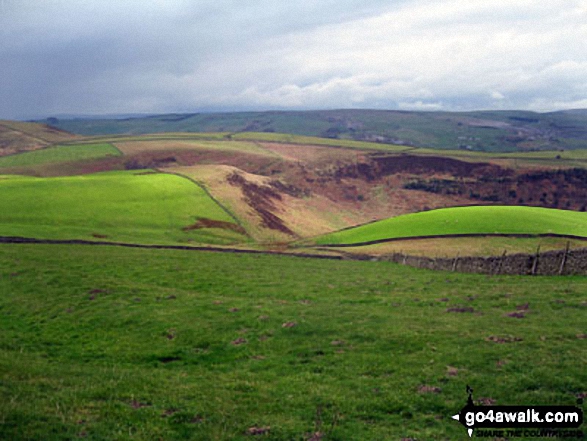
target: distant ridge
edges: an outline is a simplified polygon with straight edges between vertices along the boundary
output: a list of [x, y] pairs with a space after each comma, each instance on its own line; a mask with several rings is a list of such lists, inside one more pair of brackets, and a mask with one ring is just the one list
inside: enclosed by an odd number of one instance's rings
[[547, 113], [524, 111], [425, 112], [389, 110], [342, 110], [231, 112], [172, 113], [159, 115], [122, 115], [115, 117], [103, 117], [49, 118], [38, 121], [69, 132], [87, 136], [106, 135], [135, 135], [166, 132], [273, 132], [341, 139], [349, 139], [439, 149], [459, 149], [475, 151], [500, 152], [547, 150], [587, 149], [587, 109], [573, 109]]

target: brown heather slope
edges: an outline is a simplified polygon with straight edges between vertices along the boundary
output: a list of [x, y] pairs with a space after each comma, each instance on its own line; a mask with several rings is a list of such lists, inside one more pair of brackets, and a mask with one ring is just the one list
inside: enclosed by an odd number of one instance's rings
[[40, 149], [56, 143], [69, 142], [81, 138], [78, 136], [43, 124], [0, 120], [0, 156], [4, 156], [27, 151]]
[[[477, 204], [529, 205], [584, 210], [587, 199], [587, 169], [565, 167], [563, 162], [545, 161], [543, 168], [534, 163], [530, 166], [516, 160], [497, 162], [488, 157], [462, 158], [434, 152], [392, 152], [287, 143], [208, 139], [166, 139], [163, 135], [156, 139], [120, 139], [113, 142], [125, 155], [73, 163], [31, 166], [21, 171], [27, 174], [53, 176], [128, 169], [155, 169], [184, 175], [203, 185], [214, 198], [231, 212], [250, 236], [260, 243], [283, 243], [402, 214], [443, 207]], [[6, 145], [12, 149], [23, 148], [19, 141], [16, 137]], [[26, 123], [20, 130], [6, 126], [4, 130], [25, 134]], [[36, 126], [39, 134], [44, 130]]]
[[295, 238], [323, 234], [346, 226], [350, 223], [338, 220], [336, 215], [342, 215], [342, 210], [333, 201], [318, 195], [304, 195], [297, 189], [271, 177], [248, 173], [233, 166], [223, 165], [195, 165], [188, 167], [176, 167], [161, 169], [191, 178], [203, 186], [211, 195], [240, 221], [249, 235], [259, 242], [265, 243], [290, 241]]

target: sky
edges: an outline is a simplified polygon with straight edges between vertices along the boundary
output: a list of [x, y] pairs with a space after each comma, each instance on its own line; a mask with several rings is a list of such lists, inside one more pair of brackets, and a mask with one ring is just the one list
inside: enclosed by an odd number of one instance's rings
[[137, 0], [0, 0], [0, 118], [19, 119], [67, 115], [98, 115], [243, 110], [362, 108], [413, 110], [446, 110], [515, 109], [544, 111], [587, 107], [587, 0]]

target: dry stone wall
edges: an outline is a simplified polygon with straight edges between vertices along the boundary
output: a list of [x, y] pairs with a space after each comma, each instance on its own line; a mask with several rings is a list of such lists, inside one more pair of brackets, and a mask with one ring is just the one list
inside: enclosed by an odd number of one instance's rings
[[522, 275], [587, 275], [587, 248], [579, 248], [581, 249], [550, 251], [542, 253], [538, 252], [534, 254], [517, 254], [487, 257], [432, 258], [406, 255], [398, 253], [382, 256], [378, 260], [386, 260], [419, 268], [470, 273], [497, 274]]

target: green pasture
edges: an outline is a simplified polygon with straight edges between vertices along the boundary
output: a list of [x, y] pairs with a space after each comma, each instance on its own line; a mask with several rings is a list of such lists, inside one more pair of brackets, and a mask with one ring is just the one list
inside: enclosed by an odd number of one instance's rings
[[141, 141], [190, 140], [221, 140], [226, 139], [228, 133], [220, 133], [204, 132], [200, 133], [190, 132], [162, 132], [158, 133], [150, 133], [139, 135], [126, 135], [122, 134], [118, 135], [102, 135], [88, 136], [77, 142], [78, 144], [103, 142], [114, 143], [118, 142]]
[[0, 157], [0, 168], [30, 166], [54, 163], [79, 161], [80, 160], [100, 158], [110, 156], [120, 156], [121, 152], [109, 143], [98, 143], [96, 144], [86, 144], [64, 145], [2, 157]]
[[[385, 262], [331, 261], [279, 256], [132, 249], [108, 246], [3, 245], [0, 250], [0, 440], [276, 440], [394, 440], [469, 440], [464, 428], [450, 418], [466, 404], [466, 385], [474, 388], [474, 399], [490, 400], [499, 405], [575, 405], [578, 396], [586, 392], [587, 277], [493, 277], [424, 271]], [[509, 316], [523, 305], [523, 319]]]
[[454, 150], [448, 149], [444, 150], [428, 148], [414, 148], [409, 151], [410, 154], [417, 154], [433, 156], [446, 156], [461, 159], [479, 160], [506, 159], [527, 161], [546, 164], [554, 166], [559, 165], [566, 165], [570, 161], [582, 164], [587, 158], [587, 150], [583, 149], [558, 151], [558, 150], [531, 151], [523, 152], [488, 152], [461, 150]]
[[254, 142], [221, 140], [215, 141], [203, 140], [205, 141], [198, 141], [194, 142], [194, 148], [201, 149], [205, 149], [241, 153], [249, 153], [267, 156], [278, 157], [278, 155], [263, 148]]
[[193, 224], [201, 217], [226, 222], [235, 222], [201, 187], [189, 180], [175, 175], [141, 171], [124, 171], [78, 176], [49, 178], [15, 177], [0, 180], [0, 236], [19, 236], [50, 239], [74, 239], [120, 241], [136, 243], [229, 243], [245, 240], [243, 236], [231, 230], [212, 228], [197, 229], [186, 232], [181, 229]]
[[403, 215], [322, 236], [314, 241], [318, 244], [348, 244], [368, 242], [389, 239], [427, 236], [469, 234], [554, 234], [587, 237], [587, 213], [537, 207], [515, 206], [475, 206], [471, 207], [453, 207]]
[[139, 141], [171, 141], [176, 140], [211, 141], [210, 146], [216, 149], [232, 149], [244, 147], [245, 151], [251, 150], [251, 144], [246, 144], [245, 141], [271, 142], [304, 145], [313, 145], [329, 147], [335, 147], [396, 152], [414, 150], [414, 147], [390, 144], [342, 139], [333, 139], [283, 133], [247, 132], [228, 133], [224, 132], [180, 133], [169, 132], [171, 133], [159, 133], [136, 136], [123, 135], [94, 137], [88, 138], [88, 142], [109, 142], [113, 143]]
[[246, 140], [253, 140], [269, 142], [274, 142], [305, 145], [314, 145], [330, 147], [338, 147], [371, 150], [377, 150], [393, 152], [399, 152], [413, 149], [410, 147], [399, 145], [342, 139], [337, 139], [323, 138], [311, 136], [296, 135], [283, 133], [269, 133], [247, 132], [242, 132], [231, 135], [231, 139]]

